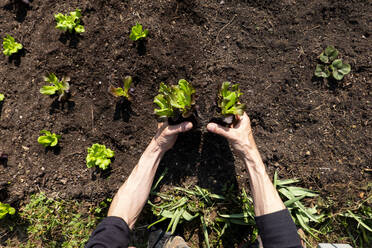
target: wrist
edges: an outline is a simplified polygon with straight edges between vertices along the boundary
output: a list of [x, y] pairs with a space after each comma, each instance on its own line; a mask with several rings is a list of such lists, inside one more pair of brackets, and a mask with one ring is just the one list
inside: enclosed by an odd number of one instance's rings
[[160, 146], [156, 140], [154, 139], [152, 139], [146, 150], [146, 151], [150, 153], [161, 157], [165, 154], [166, 150]]

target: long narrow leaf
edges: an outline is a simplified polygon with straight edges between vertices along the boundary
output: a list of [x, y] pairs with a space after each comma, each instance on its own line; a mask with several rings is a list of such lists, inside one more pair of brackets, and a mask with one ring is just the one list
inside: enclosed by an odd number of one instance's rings
[[287, 207], [291, 205], [297, 201], [299, 201], [307, 196], [305, 195], [301, 195], [303, 196], [296, 197], [291, 199], [284, 202], [284, 205]]
[[207, 248], [210, 248], [208, 233], [206, 224], [204, 218], [204, 216], [200, 216], [200, 218], [202, 225], [202, 229], [204, 236], [205, 241], [207, 246]]
[[370, 227], [362, 221], [362, 220], [359, 216], [355, 215], [352, 211], [348, 210], [347, 212], [349, 213], [352, 218], [353, 218], [361, 225], [369, 231], [372, 232], [372, 231], [371, 227]]

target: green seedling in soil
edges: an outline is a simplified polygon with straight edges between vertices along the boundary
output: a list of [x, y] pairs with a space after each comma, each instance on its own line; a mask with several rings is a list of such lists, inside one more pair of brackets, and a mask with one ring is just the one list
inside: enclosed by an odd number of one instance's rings
[[131, 28], [131, 30], [130, 39], [134, 41], [138, 41], [137, 40], [146, 38], [149, 32], [146, 28], [144, 31], [142, 25], [137, 22], [136, 25]]
[[0, 220], [4, 218], [5, 218], [5, 216], [9, 214], [10, 215], [14, 215], [16, 211], [15, 209], [8, 204], [2, 203], [0, 201]]
[[305, 198], [309, 198], [318, 197], [318, 194], [311, 190], [305, 188], [293, 186], [291, 185], [299, 182], [299, 180], [295, 179], [279, 180], [278, 177], [277, 172], [275, 172], [273, 182], [284, 202], [284, 204], [290, 212], [296, 224], [302, 227], [302, 229], [308, 233], [316, 239], [318, 239], [317, 234], [321, 234], [323, 233], [311, 227], [309, 223], [321, 223], [324, 219], [324, 214], [318, 214], [317, 204], [310, 208], [305, 206], [301, 201]]
[[171, 118], [178, 119], [179, 115], [182, 115], [183, 118], [187, 118], [191, 116], [193, 110], [192, 106], [195, 104], [194, 97], [195, 90], [190, 83], [183, 79], [178, 81], [178, 85], [168, 86], [163, 83], [160, 84], [159, 93], [154, 99], [154, 103], [158, 105], [159, 109], [155, 109], [155, 114], [162, 118]]
[[115, 156], [114, 152], [110, 149], [106, 148], [106, 146], [104, 145], [97, 144], [93, 144], [92, 147], [88, 148], [88, 154], [86, 158], [86, 164], [88, 168], [92, 167], [97, 166], [103, 170], [107, 169], [111, 163], [111, 158]]
[[74, 30], [77, 33], [81, 33], [85, 32], [85, 29], [83, 25], [80, 25], [81, 10], [77, 9], [75, 11], [71, 12], [70, 11], [70, 15], [64, 15], [61, 13], [55, 14], [54, 16], [57, 23], [56, 28], [65, 31], [69, 31], [71, 34]]
[[338, 50], [336, 49], [332, 46], [328, 46], [325, 50], [325, 51], [320, 54], [319, 58], [322, 63], [323, 64], [317, 64], [315, 72], [315, 76], [320, 77], [327, 78], [331, 76], [331, 74], [333, 78], [337, 80], [342, 80], [344, 76], [348, 74], [351, 70], [351, 66], [349, 64], [343, 63], [341, 59], [337, 59], [337, 58], [339, 54]]
[[43, 192], [32, 196], [29, 203], [21, 208], [19, 212], [22, 219], [27, 223], [27, 242], [24, 247], [64, 247], [69, 248], [76, 247], [83, 248], [90, 236], [97, 223], [96, 219], [83, 204], [73, 201], [66, 201], [59, 199], [54, 199], [47, 197]]
[[58, 135], [54, 133], [52, 133], [46, 130], [42, 130], [41, 129], [40, 134], [44, 134], [43, 136], [39, 136], [38, 139], [38, 143], [43, 145], [45, 147], [55, 147], [58, 143], [58, 141], [61, 137], [61, 135]]
[[8, 35], [6, 35], [6, 36], [3, 40], [3, 53], [7, 56], [11, 56], [11, 55], [16, 53], [23, 48], [22, 44], [15, 42], [15, 40], [12, 36]]
[[[238, 115], [240, 116], [244, 114], [245, 105], [239, 102], [239, 97], [243, 94], [240, 92], [239, 85], [237, 84], [231, 85], [231, 83], [229, 82], [223, 82], [223, 83], [219, 92], [218, 99], [218, 106], [221, 111], [221, 115], [223, 116], [224, 120], [225, 123], [230, 124], [232, 123], [235, 116]], [[231, 90], [228, 89], [231, 88]]]
[[124, 97], [128, 100], [130, 101], [131, 100], [130, 89], [132, 82], [132, 77], [130, 76], [128, 76], [123, 79], [124, 86], [122, 89], [121, 87], [115, 88], [114, 86], [110, 85], [109, 87], [109, 91], [113, 96], [118, 97]]
[[53, 95], [58, 94], [59, 96], [58, 100], [60, 101], [67, 95], [65, 94], [69, 92], [70, 86], [68, 82], [70, 81], [70, 78], [64, 76], [60, 82], [54, 73], [50, 73], [48, 76], [44, 77], [44, 81], [49, 83], [52, 85], [48, 85], [44, 86], [40, 89], [40, 93], [46, 95]]
[[2, 102], [5, 98], [4, 94], [1, 94], [0, 92], [0, 102]]

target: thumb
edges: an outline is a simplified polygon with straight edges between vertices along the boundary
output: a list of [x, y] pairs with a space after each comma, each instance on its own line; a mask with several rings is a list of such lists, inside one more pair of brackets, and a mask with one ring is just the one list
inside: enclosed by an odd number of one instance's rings
[[230, 132], [230, 128], [224, 127], [219, 125], [215, 123], [209, 123], [207, 126], [207, 130], [210, 132], [223, 136], [226, 138], [230, 138], [231, 134]]
[[183, 132], [189, 131], [193, 126], [194, 125], [190, 122], [184, 122], [177, 125], [174, 125], [168, 126], [169, 133], [167, 134], [172, 135], [177, 134]]

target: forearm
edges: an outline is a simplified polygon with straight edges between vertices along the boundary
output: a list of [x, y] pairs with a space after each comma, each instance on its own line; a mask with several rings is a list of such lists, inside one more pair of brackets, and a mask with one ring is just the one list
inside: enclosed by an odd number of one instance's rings
[[253, 148], [246, 152], [244, 158], [244, 162], [249, 174], [250, 178], [250, 183], [251, 191], [253, 196], [254, 206], [256, 216], [259, 216], [279, 211], [285, 209], [285, 207], [278, 193], [274, 187], [268, 175], [264, 164], [257, 148]]
[[142, 155], [138, 163], [124, 184], [120, 188], [115, 196], [108, 212], [108, 216], [117, 216], [123, 218], [130, 228], [132, 229], [148, 198], [156, 171], [163, 154], [156, 142], [153, 139]]

